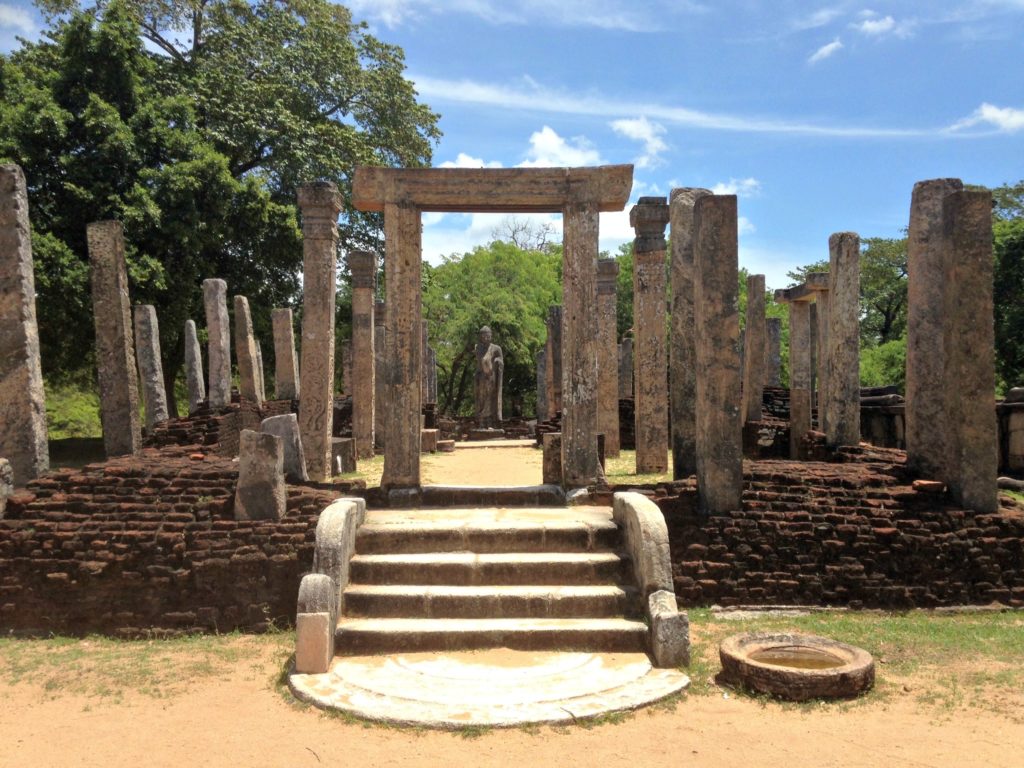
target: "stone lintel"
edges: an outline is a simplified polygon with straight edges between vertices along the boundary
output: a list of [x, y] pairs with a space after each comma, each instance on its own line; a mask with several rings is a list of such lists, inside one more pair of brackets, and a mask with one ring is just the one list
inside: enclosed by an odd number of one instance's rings
[[356, 168], [353, 184], [353, 206], [361, 211], [382, 212], [386, 203], [414, 207], [422, 211], [449, 212], [560, 213], [569, 203], [596, 207], [601, 212], [622, 211], [632, 189], [633, 165], [611, 165], [607, 166], [572, 168], [450, 169], [434, 168], [388, 168], [361, 166]]

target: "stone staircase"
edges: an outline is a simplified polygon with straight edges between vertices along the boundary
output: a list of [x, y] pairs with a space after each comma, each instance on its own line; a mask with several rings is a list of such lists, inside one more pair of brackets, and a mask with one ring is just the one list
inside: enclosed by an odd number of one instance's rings
[[494, 509], [435, 509], [370, 512], [357, 532], [335, 636], [336, 655], [475, 649], [505, 647], [520, 650], [569, 650], [599, 652], [643, 652], [647, 647], [648, 631], [619, 528], [607, 507]]

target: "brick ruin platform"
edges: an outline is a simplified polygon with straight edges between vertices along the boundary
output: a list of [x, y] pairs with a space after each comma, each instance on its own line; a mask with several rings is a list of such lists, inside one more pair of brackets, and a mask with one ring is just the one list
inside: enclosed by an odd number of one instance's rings
[[[259, 630], [292, 624], [300, 578], [312, 568], [315, 527], [321, 511], [336, 497], [366, 493], [352, 486], [288, 485], [287, 514], [279, 522], [234, 521], [232, 506], [238, 463], [207, 452], [200, 461], [194, 448], [147, 450], [140, 456], [50, 472], [10, 498], [0, 530], [0, 627], [13, 633], [100, 633], [124, 636], [201, 631]], [[977, 515], [954, 506], [946, 495], [914, 490], [901, 451], [863, 447], [838, 451], [829, 462], [744, 461], [743, 510], [715, 516], [698, 516], [693, 480], [643, 488], [665, 514], [671, 545], [675, 591], [682, 606], [791, 603], [876, 608], [899, 608], [998, 603], [1024, 607], [1024, 506], [1003, 495], [998, 513]], [[594, 502], [610, 504], [610, 491], [594, 488]]]

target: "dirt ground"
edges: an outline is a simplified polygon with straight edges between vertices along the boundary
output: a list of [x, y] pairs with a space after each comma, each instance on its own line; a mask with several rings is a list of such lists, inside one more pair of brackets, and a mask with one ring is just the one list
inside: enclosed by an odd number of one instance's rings
[[542, 452], [534, 448], [517, 445], [513, 447], [486, 447], [458, 448], [452, 453], [427, 454], [422, 457], [422, 471], [424, 484], [443, 484], [497, 486], [512, 486], [535, 485], [542, 483]]
[[1021, 766], [1024, 724], [987, 708], [951, 711], [922, 704], [916, 696], [903, 692], [864, 702], [796, 706], [757, 700], [718, 689], [596, 725], [490, 731], [472, 734], [391, 729], [347, 721], [287, 702], [273, 682], [288, 653], [287, 639], [236, 638], [243, 652], [211, 674], [160, 695], [135, 691], [118, 696], [90, 696], [28, 681], [0, 685], [0, 766], [231, 766], [506, 766], [510, 765], [681, 766], [872, 766], [1007, 766]]

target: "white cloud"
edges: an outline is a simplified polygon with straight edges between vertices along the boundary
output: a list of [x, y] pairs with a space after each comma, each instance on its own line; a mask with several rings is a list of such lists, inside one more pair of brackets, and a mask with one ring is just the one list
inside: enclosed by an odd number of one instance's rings
[[624, 114], [644, 114], [649, 118], [692, 128], [738, 132], [792, 134], [858, 138], [941, 136], [945, 133], [945, 128], [928, 130], [922, 129], [819, 125], [788, 120], [707, 112], [680, 106], [619, 100], [597, 92], [583, 97], [575, 93], [546, 88], [527, 77], [517, 86], [476, 82], [471, 80], [448, 80], [413, 74], [416, 89], [423, 98], [431, 101], [480, 105], [516, 111], [616, 118]]
[[790, 23], [791, 28], [797, 31], [802, 31], [820, 28], [827, 25], [845, 12], [842, 7], [824, 7], [806, 16], [795, 19]]
[[598, 165], [603, 162], [600, 153], [589, 140], [582, 136], [576, 137], [566, 140], [546, 124], [541, 130], [533, 133], [530, 138], [530, 147], [527, 151], [527, 159], [518, 165], [521, 167], [569, 167]]
[[661, 137], [667, 131], [661, 124], [649, 121], [645, 115], [635, 119], [622, 119], [613, 121], [610, 125], [615, 132], [628, 138], [643, 142], [644, 146], [643, 154], [636, 158], [634, 163], [637, 168], [652, 168], [660, 163], [659, 155], [669, 147]]
[[973, 114], [950, 127], [949, 131], [959, 131], [981, 125], [990, 126], [1000, 133], [1015, 133], [1024, 129], [1024, 109], [1019, 109], [1008, 107], [1003, 108], [984, 102]]
[[864, 10], [859, 15], [861, 21], [849, 24], [851, 28], [868, 37], [880, 38], [891, 35], [902, 38], [910, 36], [917, 21], [913, 19], [907, 19], [898, 22], [893, 16], [887, 15], [883, 17], [871, 10]]
[[896, 26], [895, 19], [891, 16], [886, 16], [881, 18], [867, 18], [860, 22], [852, 26], [864, 34], [872, 36], [882, 35], [894, 30]]
[[36, 25], [32, 16], [27, 10], [4, 3], [0, 3], [0, 28], [12, 28], [25, 34], [29, 34], [35, 31]]
[[444, 168], [501, 168], [503, 164], [499, 161], [485, 161], [481, 158], [475, 158], [465, 153], [459, 152], [455, 161], [444, 161], [437, 167]]
[[738, 235], [741, 236], [756, 233], [756, 228], [748, 218], [743, 216], [739, 216], [737, 221]]
[[728, 182], [720, 182], [714, 185], [710, 190], [717, 195], [736, 195], [741, 198], [749, 198], [759, 196], [762, 186], [760, 181], [755, 178], [749, 177], [744, 179], [738, 179], [730, 178]]
[[833, 41], [820, 47], [808, 58], [808, 63], [812, 65], [830, 57], [840, 50], [844, 47], [839, 37], [836, 37]]

